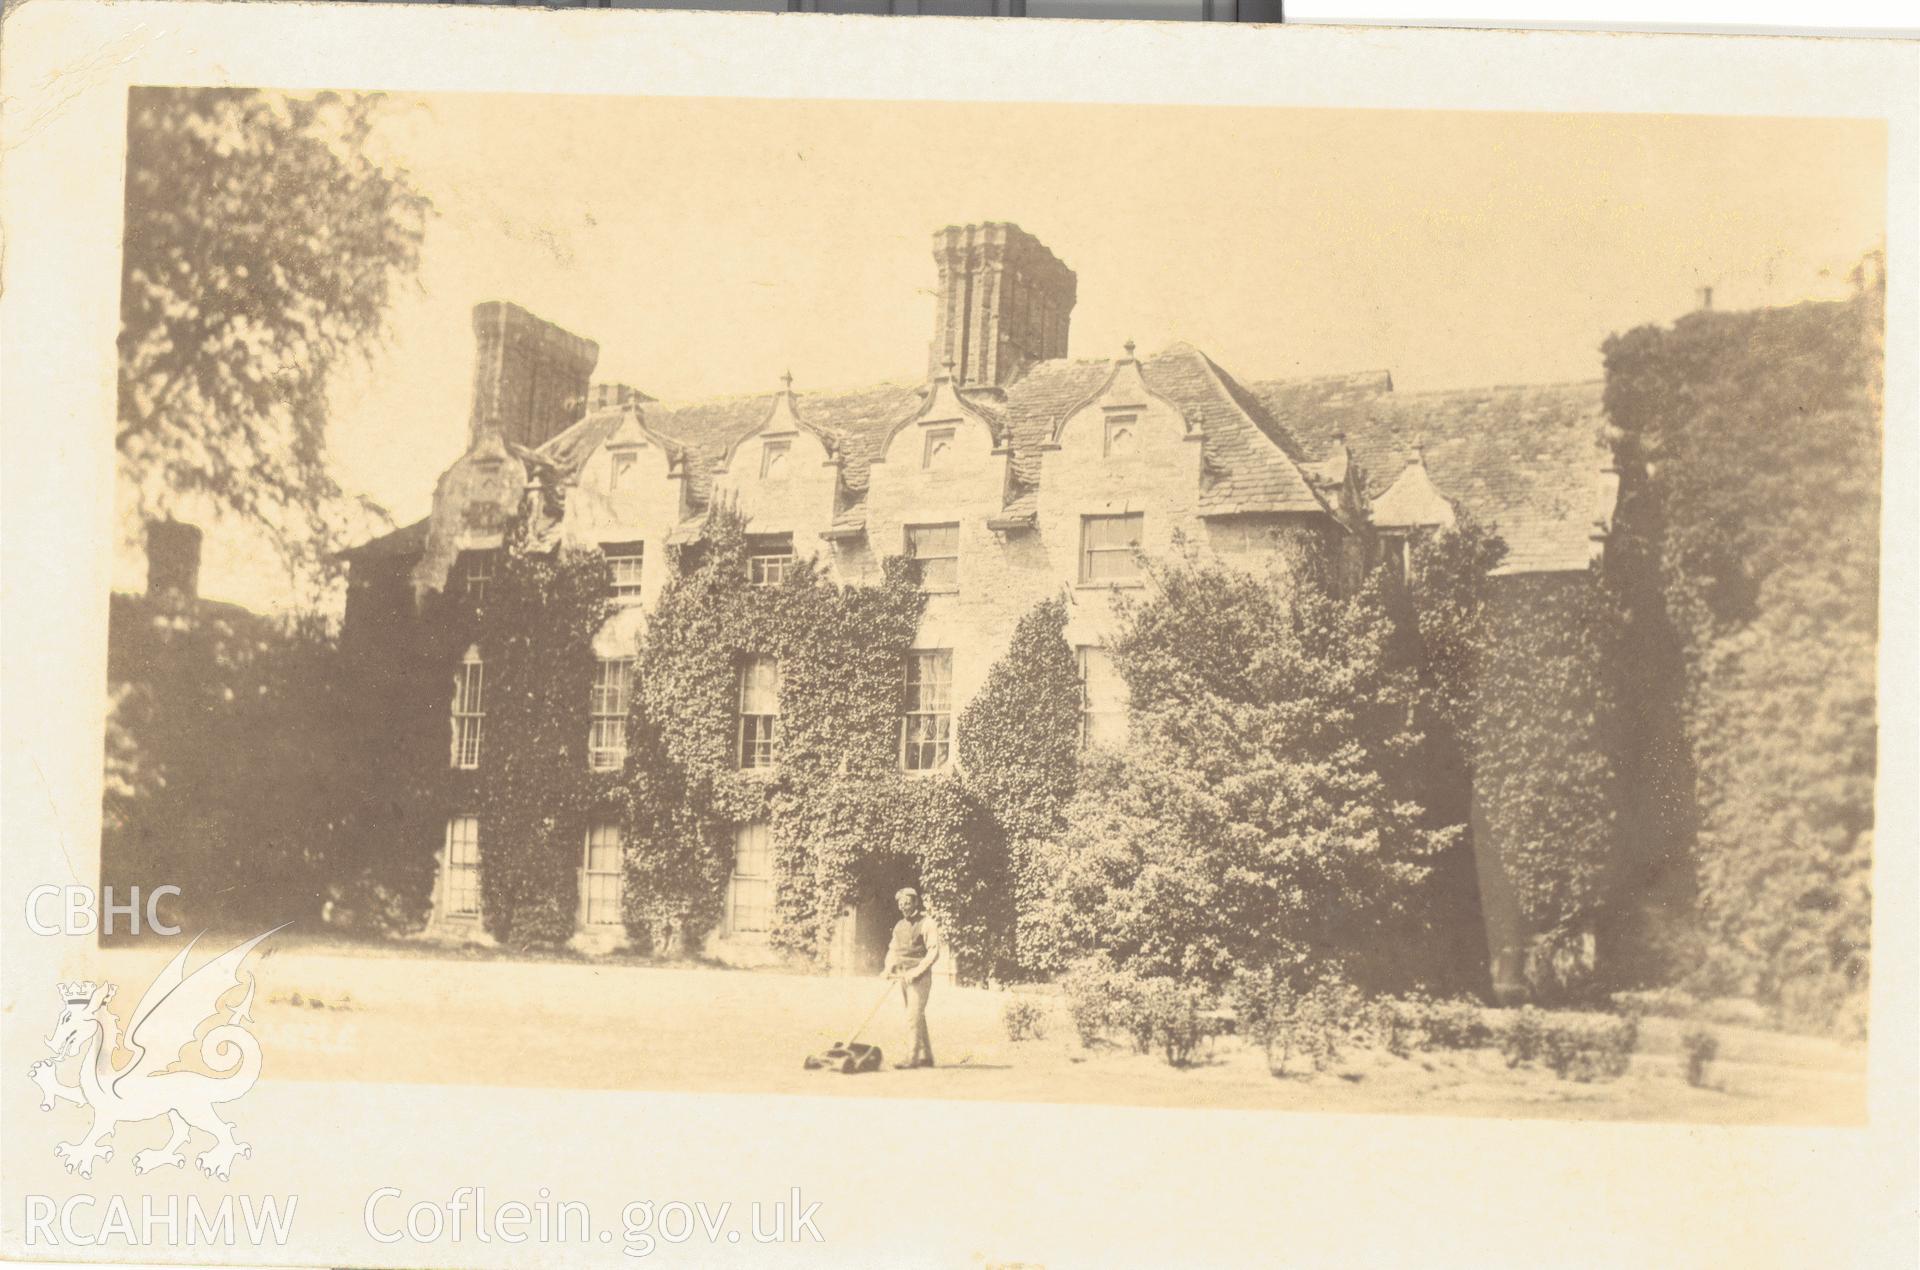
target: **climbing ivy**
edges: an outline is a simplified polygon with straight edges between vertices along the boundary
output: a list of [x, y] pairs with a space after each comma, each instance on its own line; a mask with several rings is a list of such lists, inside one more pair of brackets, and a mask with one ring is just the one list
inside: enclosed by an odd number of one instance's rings
[[[769, 941], [781, 951], [814, 961], [825, 957], [835, 915], [875, 876], [870, 866], [892, 862], [917, 878], [962, 963], [978, 974], [992, 967], [1007, 926], [998, 831], [957, 776], [914, 777], [899, 771], [898, 732], [903, 669], [924, 601], [904, 560], [888, 559], [878, 586], [844, 586], [801, 559], [776, 586], [753, 586], [748, 579], [744, 518], [724, 503], [712, 510], [699, 548], [673, 550], [673, 573], [648, 621], [630, 730], [644, 741], [647, 759], [629, 774], [630, 924], [657, 946], [693, 948], [721, 919], [738, 824], [764, 818], [772, 827], [775, 915]], [[741, 666], [754, 655], [778, 659], [780, 716], [775, 767], [739, 770], [736, 700]]]
[[1674, 726], [1654, 716], [1643, 724], [1691, 773], [1679, 817], [1697, 927], [1684, 959], [1700, 992], [1753, 994], [1798, 1024], [1857, 1027], [1864, 1018], [1868, 975], [1877, 737], [1876, 704], [1885, 313], [1884, 266], [1863, 261], [1851, 300], [1740, 313], [1697, 312], [1666, 328], [1642, 328], [1608, 340], [1606, 402], [1623, 482], [1618, 535], [1639, 575], [1643, 646], [1669, 662], [1657, 700], [1679, 705]]
[[1046, 941], [1047, 924], [1035, 920], [1044, 904], [1050, 881], [1044, 845], [1058, 837], [1065, 825], [1065, 811], [1075, 792], [1080, 758], [1081, 686], [1074, 653], [1064, 638], [1068, 610], [1063, 598], [1042, 601], [1018, 621], [1006, 653], [992, 667], [984, 685], [960, 716], [958, 746], [967, 783], [983, 806], [989, 809], [1008, 851], [1015, 930], [1011, 964], [1001, 968], [1002, 973], [1033, 974], [1056, 960]]
[[480, 648], [487, 667], [487, 709], [480, 781], [482, 910], [489, 933], [511, 947], [566, 943], [576, 929], [578, 879], [588, 827], [595, 817], [624, 818], [626, 788], [618, 773], [590, 771], [587, 760], [588, 710], [595, 666], [592, 640], [609, 612], [610, 570], [598, 549], [564, 542], [554, 547], [530, 542], [523, 532], [511, 532], [481, 618]]
[[430, 912], [436, 857], [443, 847], [449, 817], [478, 812], [479, 773], [451, 768], [450, 707], [458, 662], [479, 636], [479, 613], [463, 594], [430, 593], [416, 606], [404, 568], [356, 563], [356, 586], [364, 581], [371, 593], [343, 634], [339, 688], [351, 738], [339, 837], [353, 852], [333, 869], [336, 902], [358, 919], [395, 934], [419, 929]]

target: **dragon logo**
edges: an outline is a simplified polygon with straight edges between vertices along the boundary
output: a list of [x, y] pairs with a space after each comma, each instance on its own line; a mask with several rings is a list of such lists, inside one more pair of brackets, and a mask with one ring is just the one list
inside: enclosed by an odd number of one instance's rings
[[[204, 1175], [226, 1181], [236, 1157], [251, 1157], [251, 1147], [234, 1139], [233, 1128], [213, 1108], [244, 1096], [257, 1081], [262, 1061], [258, 1041], [240, 1024], [252, 1021], [253, 976], [247, 975], [245, 997], [200, 1039], [196, 1057], [215, 1074], [181, 1068], [182, 1051], [195, 1041], [200, 1025], [221, 1012], [220, 1000], [240, 985], [239, 966], [254, 948], [284, 925], [252, 938], [187, 974], [186, 961], [197, 939], [181, 950], [149, 986], [128, 1024], [124, 1046], [131, 1056], [122, 1066], [114, 1066], [115, 1051], [123, 1048], [118, 1020], [107, 1008], [117, 990], [111, 983], [69, 982], [58, 985], [65, 1006], [47, 1043], [55, 1057], [33, 1063], [28, 1073], [42, 1091], [42, 1111], [62, 1101], [91, 1107], [94, 1121], [83, 1138], [54, 1147], [69, 1172], [90, 1179], [96, 1161], [110, 1161], [114, 1152], [107, 1143], [118, 1126], [167, 1116], [172, 1131], [164, 1148], [137, 1151], [132, 1162], [137, 1175], [165, 1166], [185, 1166], [182, 1151], [195, 1129], [213, 1135], [216, 1143], [195, 1160]], [[80, 1059], [77, 1085], [60, 1082], [58, 1065], [77, 1055]]]

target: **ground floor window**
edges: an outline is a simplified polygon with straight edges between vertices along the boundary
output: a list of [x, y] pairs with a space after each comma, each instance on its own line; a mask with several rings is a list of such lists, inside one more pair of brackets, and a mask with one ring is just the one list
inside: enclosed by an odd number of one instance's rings
[[727, 927], [730, 934], [743, 935], [765, 934], [771, 927], [774, 906], [770, 825], [763, 820], [740, 825], [737, 830], [734, 866], [728, 893]]
[[623, 868], [620, 829], [615, 823], [599, 823], [588, 828], [585, 844], [581, 887], [583, 924], [591, 926], [610, 926], [622, 924]]
[[450, 819], [447, 824], [443, 872], [443, 911], [450, 916], [478, 916], [480, 903], [478, 825], [477, 817], [459, 816]]

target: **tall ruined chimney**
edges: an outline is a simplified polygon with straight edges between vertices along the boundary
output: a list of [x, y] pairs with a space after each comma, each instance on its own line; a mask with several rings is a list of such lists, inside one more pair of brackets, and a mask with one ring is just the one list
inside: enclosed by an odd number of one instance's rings
[[1036, 361], [1067, 356], [1070, 313], [1076, 300], [1076, 275], [1036, 238], [1012, 224], [991, 222], [943, 229], [934, 235], [934, 257], [938, 268], [939, 286], [929, 374], [938, 376], [950, 362], [957, 385], [995, 388], [1012, 382]]
[[534, 449], [579, 419], [585, 410], [592, 373], [597, 361], [598, 345], [539, 318], [516, 304], [498, 301], [479, 304], [472, 312], [477, 351], [471, 430], [476, 439], [485, 428], [497, 428], [507, 441]]
[[197, 599], [197, 586], [203, 532], [196, 526], [168, 520], [149, 521], [146, 528], [147, 574], [147, 598], [179, 608], [190, 608]]

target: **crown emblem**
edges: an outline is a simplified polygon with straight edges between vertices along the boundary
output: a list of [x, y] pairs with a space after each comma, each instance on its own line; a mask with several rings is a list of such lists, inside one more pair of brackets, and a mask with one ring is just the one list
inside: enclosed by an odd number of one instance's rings
[[58, 984], [57, 989], [61, 995], [70, 1004], [84, 1004], [89, 1001], [97, 986], [95, 982], [90, 980], [78, 980], [76, 981], [64, 981]]

